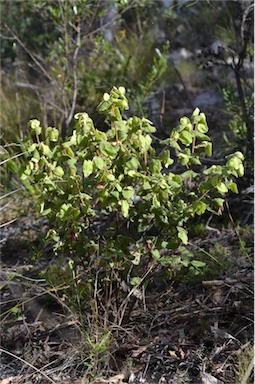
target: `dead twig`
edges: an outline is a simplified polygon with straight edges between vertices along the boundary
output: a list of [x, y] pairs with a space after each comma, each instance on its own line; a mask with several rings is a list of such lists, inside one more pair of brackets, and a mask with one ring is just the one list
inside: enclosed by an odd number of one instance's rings
[[4, 227], [11, 224], [17, 220], [17, 218], [15, 218], [11, 220], [0, 225], [0, 228]]
[[2, 348], [0, 348], [0, 353], [4, 353], [22, 362], [22, 363], [27, 365], [34, 370], [39, 373], [46, 379], [50, 382], [54, 384], [56, 384], [56, 381], [54, 381], [47, 375], [41, 370], [37, 368], [22, 358]]
[[19, 157], [30, 152], [27, 151], [25, 152], [23, 152], [13, 156], [0, 162], [0, 166], [9, 161]]
[[33, 54], [20, 39], [12, 29], [7, 25], [5, 25], [6, 29], [10, 32], [13, 37], [20, 45], [31, 58], [38, 67], [49, 81], [52, 82], [52, 78], [42, 65], [36, 58]]
[[211, 215], [207, 221], [206, 226], [205, 225], [206, 230], [212, 231], [214, 232], [219, 236], [221, 236], [221, 232], [216, 228], [210, 227], [209, 224], [213, 217], [213, 215]]

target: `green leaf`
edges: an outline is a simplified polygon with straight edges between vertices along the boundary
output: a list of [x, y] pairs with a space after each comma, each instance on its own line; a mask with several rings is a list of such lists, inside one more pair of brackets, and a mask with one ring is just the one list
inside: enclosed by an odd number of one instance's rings
[[205, 148], [205, 152], [207, 156], [211, 157], [212, 155], [212, 143], [208, 142], [207, 141]]
[[138, 286], [141, 282], [142, 281], [140, 277], [134, 277], [130, 279], [130, 284], [133, 286]]
[[104, 93], [103, 98], [104, 101], [108, 101], [110, 99], [110, 95], [108, 93]]
[[178, 158], [179, 162], [183, 165], [184, 165], [184, 166], [188, 164], [190, 160], [190, 156], [183, 153], [179, 153]]
[[39, 204], [39, 213], [42, 213], [44, 210], [45, 203], [43, 202]]
[[114, 174], [110, 173], [107, 174], [107, 179], [110, 181], [114, 181], [115, 179], [115, 178]]
[[121, 210], [123, 217], [127, 218], [129, 214], [129, 204], [126, 200], [122, 200], [121, 203]]
[[34, 120], [30, 120], [30, 122], [29, 122], [31, 130], [35, 132], [36, 135], [40, 135], [42, 130], [42, 129], [40, 125], [40, 121], [36, 119], [32, 119]]
[[238, 159], [242, 162], [244, 159], [244, 155], [239, 151], [237, 151], [233, 154], [229, 154], [231, 155], [226, 156], [226, 158], [228, 161], [233, 158], [237, 158]]
[[[14, 316], [18, 316], [21, 312], [21, 309], [15, 306], [11, 308], [11, 311]], [[21, 320], [22, 318], [23, 317], [19, 318], [16, 320]]]
[[119, 200], [119, 192], [117, 191], [112, 191], [111, 194], [112, 196], [118, 200]]
[[130, 170], [126, 172], [125, 170], [125, 172], [127, 175], [133, 178], [136, 174], [137, 176], [137, 172], [133, 170]]
[[56, 176], [61, 177], [64, 175], [64, 171], [62, 167], [61, 166], [57, 166], [54, 170], [53, 172]]
[[187, 232], [183, 227], [177, 226], [178, 236], [178, 237], [183, 243], [184, 244], [186, 245], [188, 243], [188, 239]]
[[107, 136], [105, 132], [99, 131], [101, 130], [96, 129], [95, 132], [95, 140], [98, 141], [105, 141], [107, 140]]
[[145, 151], [148, 151], [150, 147], [152, 141], [151, 137], [147, 134], [145, 137], [145, 149], [144, 147]]
[[126, 123], [126, 121], [121, 121], [116, 121], [115, 124], [115, 129], [113, 128], [112, 129], [112, 133], [113, 133], [112, 137], [115, 137], [116, 135], [116, 134], [115, 130], [116, 128], [118, 132], [118, 138], [119, 140], [123, 140], [126, 139], [128, 132], [128, 127]]
[[159, 200], [158, 200], [156, 195], [153, 195], [152, 202], [152, 204], [153, 208], [157, 208], [161, 206], [159, 205], [161, 205]]
[[28, 174], [22, 173], [20, 177], [21, 181], [25, 181], [28, 177]]
[[239, 168], [237, 170], [238, 176], [241, 177], [244, 175], [244, 168], [243, 164], [240, 164]]
[[207, 124], [202, 123], [198, 123], [197, 126], [198, 131], [202, 133], [204, 133], [208, 132], [208, 128]]
[[196, 107], [192, 114], [192, 117], [197, 116], [199, 115], [200, 111], [201, 110], [197, 107]]
[[139, 160], [135, 157], [133, 157], [126, 163], [126, 167], [129, 169], [133, 170], [137, 170], [140, 164]]
[[100, 170], [104, 169], [106, 166], [106, 165], [103, 159], [101, 158], [103, 157], [95, 156], [93, 159], [93, 161], [96, 167]]
[[185, 127], [190, 125], [190, 119], [189, 118], [185, 116], [186, 117], [182, 117], [180, 120], [180, 124], [183, 126], [185, 126]]
[[175, 160], [171, 159], [170, 155], [170, 151], [168, 150], [164, 150], [166, 151], [163, 151], [162, 157], [162, 161], [165, 167], [167, 168], [175, 162], [173, 161]]
[[175, 189], [179, 189], [181, 186], [181, 184], [173, 180], [169, 180], [168, 183], [171, 187]]
[[109, 99], [111, 100], [103, 101], [98, 105], [97, 110], [100, 113], [104, 113], [108, 111], [106, 110], [109, 110], [113, 103], [111, 99]]
[[190, 157], [190, 163], [193, 165], [201, 165], [201, 161], [200, 161], [198, 156], [194, 156], [194, 155]]
[[162, 166], [160, 160], [154, 159], [152, 159], [149, 166], [150, 170], [152, 174], [157, 174], [161, 172]]
[[92, 173], [93, 169], [93, 162], [90, 160], [84, 160], [83, 165], [83, 173], [85, 177], [87, 177]]
[[49, 146], [45, 145], [44, 143], [40, 143], [39, 145], [39, 149], [42, 153], [44, 155], [49, 158], [52, 158], [52, 154], [53, 156], [51, 149], [50, 150]]
[[19, 165], [14, 161], [16, 160], [10, 160], [8, 163], [8, 167], [9, 171], [15, 173], [13, 174], [18, 174], [20, 170], [20, 169]]
[[179, 138], [181, 142], [187, 146], [191, 144], [193, 139], [193, 135], [189, 132], [185, 130], [180, 133], [180, 138]]
[[30, 152], [33, 152], [36, 148], [37, 145], [34, 143], [30, 146], [29, 146], [27, 150]]
[[197, 215], [203, 215], [207, 208], [207, 204], [203, 203], [205, 202], [199, 201], [195, 201], [192, 205], [192, 207], [194, 211]]
[[147, 181], [146, 180], [143, 184], [143, 190], [145, 190], [146, 191], [151, 189], [151, 184]]
[[74, 130], [72, 136], [71, 135], [70, 140], [67, 141], [62, 144], [63, 148], [65, 148], [67, 153], [67, 149], [70, 147], [77, 144], [77, 139], [76, 130]]
[[238, 152], [235, 152], [235, 157], [236, 155], [239, 159], [240, 158], [241, 161], [244, 161], [244, 157], [243, 153], [240, 152], [240, 151], [236, 151]]
[[226, 166], [232, 169], [238, 170], [240, 166], [242, 163], [241, 159], [239, 157], [235, 156], [232, 157], [228, 160], [226, 165], [228, 165]]
[[[66, 151], [62, 154], [65, 155], [65, 154], [71, 158], [75, 158], [75, 155], [73, 151], [70, 147], [66, 147], [65, 150]], [[79, 152], [75, 154], [77, 154], [77, 156], [79, 156]], [[77, 160], [76, 158], [75, 160]]]
[[232, 191], [234, 193], [238, 194], [238, 189], [236, 183], [232, 182], [231, 182], [227, 184], [228, 189]]
[[107, 156], [109, 155], [111, 157], [115, 157], [119, 149], [119, 147], [120, 146], [116, 145], [115, 146], [110, 143], [106, 141], [105, 141], [101, 143], [100, 144], [100, 148], [102, 153]]
[[182, 179], [192, 178], [190, 179], [192, 179], [198, 176], [199, 174], [193, 171], [193, 170], [189, 170], [184, 172], [181, 174]]
[[50, 127], [49, 126], [46, 130], [46, 135], [49, 139], [49, 140], [53, 142], [57, 142], [59, 137], [59, 133], [58, 129]]
[[200, 132], [196, 130], [193, 133], [196, 138], [197, 139], [203, 141], [211, 141], [210, 137], [201, 132]]
[[140, 150], [143, 152], [148, 151], [150, 147], [152, 140], [150, 136], [151, 135], [146, 134], [144, 137], [140, 132], [139, 134], [139, 138]]
[[223, 182], [219, 182], [216, 186], [217, 190], [221, 193], [226, 193], [228, 192], [228, 188], [227, 187]]
[[214, 198], [213, 201], [214, 206], [216, 206], [216, 208], [222, 207], [224, 203], [225, 200], [221, 198]]
[[181, 265], [182, 264], [184, 267], [188, 267], [189, 265], [189, 260], [187, 259], [183, 259], [185, 260], [180, 259], [179, 261]]
[[122, 186], [120, 184], [116, 182], [115, 186], [118, 191], [121, 192], [122, 192]]
[[71, 158], [73, 159], [68, 159], [67, 162], [66, 162], [70, 169], [72, 169], [76, 170], [78, 168], [76, 167], [77, 159], [75, 158]]
[[206, 265], [206, 263], [198, 260], [192, 260], [191, 262], [192, 266], [196, 267], [194, 268], [199, 268], [207, 266]]
[[145, 138], [140, 132], [139, 137], [139, 146], [141, 151], [144, 152], [145, 150], [145, 144], [146, 146], [145, 142]]
[[45, 216], [49, 215], [52, 211], [52, 209], [50, 208], [48, 208], [42, 211], [44, 212], [40, 213], [44, 216]]
[[133, 187], [128, 187], [122, 190], [122, 194], [125, 199], [129, 199], [132, 198], [135, 193], [135, 191]]
[[222, 174], [222, 170], [223, 170], [222, 166], [220, 166], [212, 165], [211, 167], [203, 171], [204, 174], [207, 175], [220, 175]]
[[89, 195], [85, 193], [81, 193], [80, 195], [84, 201], [88, 201], [87, 202], [93, 198]]
[[143, 131], [148, 133], [152, 133], [156, 132], [156, 128], [154, 127], [152, 122], [149, 120], [145, 118], [142, 118], [141, 123], [142, 121], [142, 127]]
[[123, 86], [120, 86], [118, 89], [120, 94], [123, 95], [125, 95], [126, 90], [125, 89]]
[[111, 116], [112, 116], [117, 120], [121, 120], [121, 115], [120, 111], [118, 107], [114, 107], [116, 108], [111, 108], [110, 115]]
[[154, 260], [159, 260], [161, 256], [159, 250], [155, 249], [151, 251], [151, 253]]

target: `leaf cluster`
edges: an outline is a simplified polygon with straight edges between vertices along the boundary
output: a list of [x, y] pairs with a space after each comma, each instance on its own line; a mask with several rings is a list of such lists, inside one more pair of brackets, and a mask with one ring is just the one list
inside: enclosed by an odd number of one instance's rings
[[[148, 119], [135, 116], [126, 119], [122, 117], [122, 111], [129, 109], [124, 87], [113, 87], [110, 93], [105, 93], [97, 109], [99, 113], [104, 115], [109, 128], [105, 132], [95, 127], [93, 122], [87, 113], [79, 113], [75, 115], [76, 124], [71, 136], [61, 143], [58, 130], [53, 127], [43, 128], [38, 120], [30, 120], [30, 135], [23, 142], [24, 150], [27, 154], [26, 163], [20, 173], [20, 177], [23, 182], [39, 200], [40, 213], [48, 217], [51, 228], [47, 236], [55, 242], [56, 250], [82, 259], [84, 263], [113, 266], [119, 265], [126, 270], [131, 265], [138, 265], [145, 257], [168, 266], [176, 263], [175, 255], [179, 248], [188, 243], [188, 221], [196, 215], [202, 215], [207, 211], [217, 214], [221, 214], [227, 191], [238, 192], [234, 178], [243, 176], [243, 154], [237, 152], [227, 157], [225, 166], [213, 165], [207, 169], [201, 160], [201, 156], [212, 156], [212, 148], [205, 116], [197, 107], [191, 117], [183, 117], [167, 139], [160, 142], [162, 149], [159, 154], [155, 147], [154, 136], [156, 129]], [[178, 263], [182, 263], [184, 259], [187, 267], [187, 253], [184, 258], [180, 257]]]

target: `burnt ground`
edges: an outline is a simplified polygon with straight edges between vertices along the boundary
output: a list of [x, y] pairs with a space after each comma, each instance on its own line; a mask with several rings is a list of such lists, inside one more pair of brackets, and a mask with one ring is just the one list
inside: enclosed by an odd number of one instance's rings
[[[155, 269], [154, 277], [140, 295], [127, 295], [123, 300], [123, 306], [130, 315], [125, 319], [124, 312], [120, 323], [108, 323], [111, 335], [106, 349], [93, 347], [93, 355], [89, 354], [88, 345], [89, 330], [81, 328], [76, 316], [67, 307], [61, 293], [62, 287], [49, 289], [39, 272], [49, 263], [55, 262], [51, 257], [31, 260], [31, 244], [23, 240], [21, 235], [12, 235], [2, 248], [1, 275], [1, 350], [0, 383], [38, 384], [49, 383], [64, 384], [93, 383], [143, 383], [147, 384], [166, 383], [196, 383], [215, 384], [253, 383], [253, 269], [249, 260], [253, 250], [252, 226], [246, 226], [239, 233], [245, 246], [246, 253], [241, 248], [235, 230], [227, 229], [220, 232], [208, 231], [206, 239], [191, 240], [195, 245], [208, 250], [216, 258], [220, 258], [226, 267], [217, 271], [217, 263], [212, 264], [205, 275], [193, 278], [184, 274], [169, 278], [160, 278], [164, 272], [159, 266]], [[96, 329], [93, 319], [88, 317], [88, 323], [91, 329]]]

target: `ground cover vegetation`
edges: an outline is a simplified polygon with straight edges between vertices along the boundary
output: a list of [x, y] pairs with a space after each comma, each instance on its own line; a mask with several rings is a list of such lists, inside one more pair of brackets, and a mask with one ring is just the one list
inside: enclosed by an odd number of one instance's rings
[[248, 383], [253, 381], [252, 309], [253, 287], [251, 188], [253, 170], [253, 79], [251, 68], [253, 64], [253, 1], [188, 2], [101, 0], [54, 1], [32, 0], [28, 2], [1, 2], [2, 67], [1, 112], [1, 203], [2, 221], [1, 324], [2, 328], [0, 382], [64, 383], [163, 383]]

